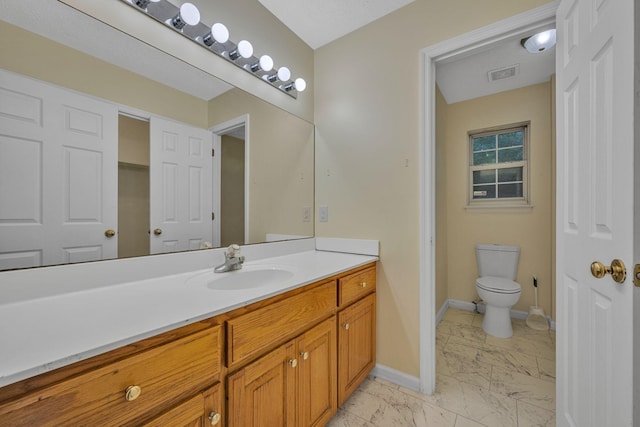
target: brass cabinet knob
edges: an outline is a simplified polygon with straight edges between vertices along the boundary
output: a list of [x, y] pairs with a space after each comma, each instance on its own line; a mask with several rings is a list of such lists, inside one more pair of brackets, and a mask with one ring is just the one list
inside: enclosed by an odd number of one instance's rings
[[288, 363], [292, 368], [296, 368], [298, 363], [297, 359], [290, 359], [288, 362]]
[[303, 360], [308, 360], [309, 356], [309, 353], [307, 352], [301, 352], [300, 355]]
[[606, 266], [602, 263], [598, 261], [594, 261], [591, 265], [591, 271], [592, 275], [596, 278], [603, 278], [606, 274], [610, 274], [615, 282], [619, 283], [623, 283], [626, 278], [626, 269], [624, 264], [620, 259], [615, 259], [611, 262], [611, 266]]
[[349, 330], [350, 326], [349, 323], [345, 323], [347, 322], [343, 323], [342, 327], [344, 328], [342, 329]]
[[155, 228], [153, 232], [154, 234], [154, 235], [158, 236], [162, 234], [162, 229], [158, 228], [156, 228], [156, 230]]
[[367, 283], [364, 281], [360, 283], [360, 287], [362, 288], [366, 288], [367, 287]]
[[111, 229], [106, 229], [108, 230], [105, 230], [104, 234], [107, 238], [111, 238], [115, 236], [116, 233], [115, 230]]
[[211, 425], [216, 425], [220, 422], [221, 418], [221, 414], [214, 411], [211, 411], [208, 417]]
[[125, 391], [125, 399], [128, 401], [132, 401], [137, 399], [141, 394], [141, 387], [136, 385], [130, 385]]

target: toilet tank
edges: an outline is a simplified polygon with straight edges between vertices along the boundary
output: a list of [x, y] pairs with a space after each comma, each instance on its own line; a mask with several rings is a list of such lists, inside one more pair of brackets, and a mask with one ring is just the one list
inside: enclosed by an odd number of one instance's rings
[[512, 246], [493, 244], [476, 244], [476, 252], [478, 271], [480, 277], [489, 276], [503, 277], [512, 280], [516, 280], [520, 250], [519, 246]]

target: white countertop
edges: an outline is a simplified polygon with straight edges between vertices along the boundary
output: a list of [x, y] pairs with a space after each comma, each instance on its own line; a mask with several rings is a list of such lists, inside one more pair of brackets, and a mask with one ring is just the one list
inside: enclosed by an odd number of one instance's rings
[[243, 290], [212, 290], [200, 282], [188, 279], [198, 275], [214, 274], [211, 268], [75, 291], [0, 303], [0, 387], [85, 359], [154, 335], [214, 316], [360, 266], [376, 260], [376, 256], [310, 250], [302, 252], [244, 262], [246, 269], [277, 266], [293, 273], [292, 277], [276, 284]]

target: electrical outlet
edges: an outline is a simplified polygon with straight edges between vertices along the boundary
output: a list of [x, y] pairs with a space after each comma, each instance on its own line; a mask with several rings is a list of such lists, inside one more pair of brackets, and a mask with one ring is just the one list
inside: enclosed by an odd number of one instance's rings
[[319, 206], [319, 221], [322, 222], [328, 222], [328, 207], [326, 206]]
[[311, 212], [312, 208], [310, 207], [304, 207], [303, 210], [303, 222], [310, 222], [311, 220]]

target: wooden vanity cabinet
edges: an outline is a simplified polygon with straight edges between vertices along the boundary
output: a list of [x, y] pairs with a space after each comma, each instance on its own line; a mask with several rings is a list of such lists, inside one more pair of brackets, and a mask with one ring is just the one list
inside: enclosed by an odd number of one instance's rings
[[176, 406], [149, 422], [142, 424], [145, 427], [189, 427], [222, 426], [223, 424], [222, 415], [221, 411], [224, 405], [222, 397], [221, 384], [219, 383], [213, 387], [199, 394]]
[[292, 340], [286, 343], [231, 375], [227, 378], [228, 414], [228, 427], [250, 427], [267, 425], [296, 427], [319, 426], [326, 424], [336, 411], [336, 389], [335, 385], [336, 373], [336, 328], [335, 315]]
[[338, 314], [338, 406], [342, 405], [345, 401], [366, 377], [376, 364], [376, 313], [375, 306], [376, 274], [375, 267], [371, 267], [340, 278], [338, 283], [339, 289], [338, 293], [340, 310]]
[[41, 426], [82, 425], [118, 426], [196, 426], [213, 425], [233, 427], [270, 426], [304, 427], [326, 425], [338, 408], [366, 377], [375, 364], [375, 303], [376, 271], [373, 263], [231, 311], [209, 319], [179, 328], [5, 387], [0, 388], [0, 426], [36, 425]]
[[[193, 408], [191, 398], [200, 400], [200, 415], [203, 415], [205, 396], [212, 402], [213, 397], [203, 392], [221, 380], [222, 328], [218, 325], [185, 336], [178, 330], [167, 333], [168, 339], [159, 346], [157, 337], [77, 363], [85, 368], [80, 370], [74, 365], [63, 368], [14, 386], [8, 386], [3, 395], [26, 387], [27, 393], [0, 401], [0, 425], [5, 426], [37, 425], [42, 426], [77, 425], [123, 426], [143, 424], [176, 405], [176, 411], [183, 412], [184, 407]], [[221, 399], [218, 394], [218, 403], [213, 404], [218, 412], [222, 412]], [[41, 387], [35, 386], [40, 382], [46, 384]], [[124, 353], [126, 357], [116, 357]]]

